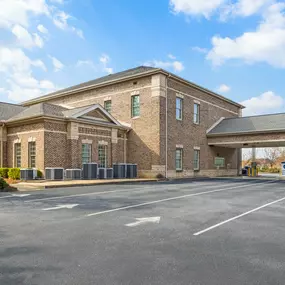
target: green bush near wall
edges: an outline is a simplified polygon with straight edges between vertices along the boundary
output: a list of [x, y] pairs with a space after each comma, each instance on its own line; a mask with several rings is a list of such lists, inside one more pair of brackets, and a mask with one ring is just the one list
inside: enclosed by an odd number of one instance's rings
[[8, 178], [8, 176], [9, 168], [0, 168], [0, 177], [4, 178]]
[[20, 168], [10, 168], [8, 172], [8, 178], [15, 180], [19, 180], [20, 178]]
[[37, 170], [37, 178], [43, 178], [43, 173], [39, 170]]
[[0, 192], [4, 189], [8, 187], [10, 185], [3, 179], [5, 178], [0, 177]]

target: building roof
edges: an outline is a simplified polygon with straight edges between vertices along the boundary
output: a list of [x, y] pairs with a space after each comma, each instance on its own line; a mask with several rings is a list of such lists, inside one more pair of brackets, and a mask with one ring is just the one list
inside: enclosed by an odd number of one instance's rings
[[34, 117], [45, 116], [51, 116], [64, 117], [63, 112], [63, 111], [67, 110], [66, 108], [59, 106], [47, 103], [38, 103], [40, 104], [36, 104], [29, 107], [24, 108], [24, 110], [16, 115], [8, 119], [7, 122], [13, 121], [26, 119]]
[[[76, 119], [83, 120], [95, 123], [100, 123], [101, 125], [112, 126], [116, 125], [119, 127], [130, 129], [119, 122], [99, 104], [95, 104], [88, 106], [71, 109], [68, 109], [61, 106], [55, 105], [48, 103], [41, 103], [26, 107], [22, 107], [22, 111], [14, 116], [5, 121], [8, 123], [21, 121], [39, 117], [55, 117], [65, 119]], [[87, 115], [94, 110], [99, 110], [102, 115], [107, 119], [107, 121], [101, 120], [103, 118], [91, 117]]]
[[[76, 85], [60, 90], [43, 96], [34, 99], [43, 99], [51, 97], [58, 95], [62, 93], [74, 91], [81, 88], [90, 87], [94, 85], [96, 85], [106, 83], [110, 81], [118, 80], [131, 76], [139, 75], [146, 72], [158, 70], [160, 69], [152, 67], [144, 66], [140, 66], [135, 68], [130, 69], [120, 72], [101, 77], [93, 80], [89, 81]], [[25, 102], [22, 103], [24, 104], [35, 101], [33, 99]]]
[[158, 73], [162, 73], [183, 82], [183, 83], [188, 84], [195, 88], [199, 89], [212, 95], [213, 96], [217, 97], [222, 100], [226, 101], [240, 108], [245, 108], [242, 105], [212, 91], [182, 78], [163, 69], [147, 66], [141, 66], [134, 68], [102, 77], [83, 83], [73, 86], [39, 97], [23, 102], [22, 105], [26, 106], [42, 102], [49, 99], [58, 97], [65, 96], [73, 92], [77, 92], [82, 91], [89, 88], [96, 87], [104, 85], [131, 79], [145, 75]]
[[20, 113], [21, 112], [25, 109], [25, 107], [18, 105], [2, 102], [0, 102], [0, 121], [4, 121], [7, 120], [16, 114]]
[[233, 118], [227, 118], [222, 120], [215, 126], [207, 133], [208, 136], [221, 135], [249, 133], [259, 133], [281, 131], [285, 131], [285, 113], [281, 113], [279, 114], [273, 114], [256, 116]]

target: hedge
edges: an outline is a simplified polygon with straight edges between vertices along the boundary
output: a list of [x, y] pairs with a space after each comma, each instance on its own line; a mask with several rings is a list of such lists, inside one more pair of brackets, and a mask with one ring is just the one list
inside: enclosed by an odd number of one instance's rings
[[11, 179], [15, 180], [19, 180], [20, 178], [20, 168], [10, 168], [8, 172], [8, 177]]
[[4, 178], [8, 178], [8, 174], [9, 168], [0, 168], [0, 177]]
[[1, 191], [2, 190], [8, 187], [10, 185], [3, 179], [5, 178], [0, 177], [0, 193]]

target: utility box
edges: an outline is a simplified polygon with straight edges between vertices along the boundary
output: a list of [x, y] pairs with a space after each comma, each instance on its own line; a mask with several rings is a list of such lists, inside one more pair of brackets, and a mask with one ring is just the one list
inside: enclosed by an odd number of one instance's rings
[[281, 162], [281, 176], [284, 176], [285, 178], [285, 162]]

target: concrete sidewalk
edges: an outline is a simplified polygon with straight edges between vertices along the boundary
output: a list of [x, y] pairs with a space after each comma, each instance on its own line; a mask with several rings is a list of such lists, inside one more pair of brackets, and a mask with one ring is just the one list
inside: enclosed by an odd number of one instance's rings
[[72, 187], [85, 186], [95, 186], [97, 185], [116, 184], [141, 183], [142, 182], [152, 182], [159, 181], [156, 179], [151, 179], [140, 178], [136, 179], [114, 179], [106, 180], [108, 179], [100, 180], [75, 180], [57, 181], [37, 180], [22, 182], [15, 184], [11, 184], [10, 186], [15, 188], [19, 191], [43, 190], [45, 189], [56, 188]]

